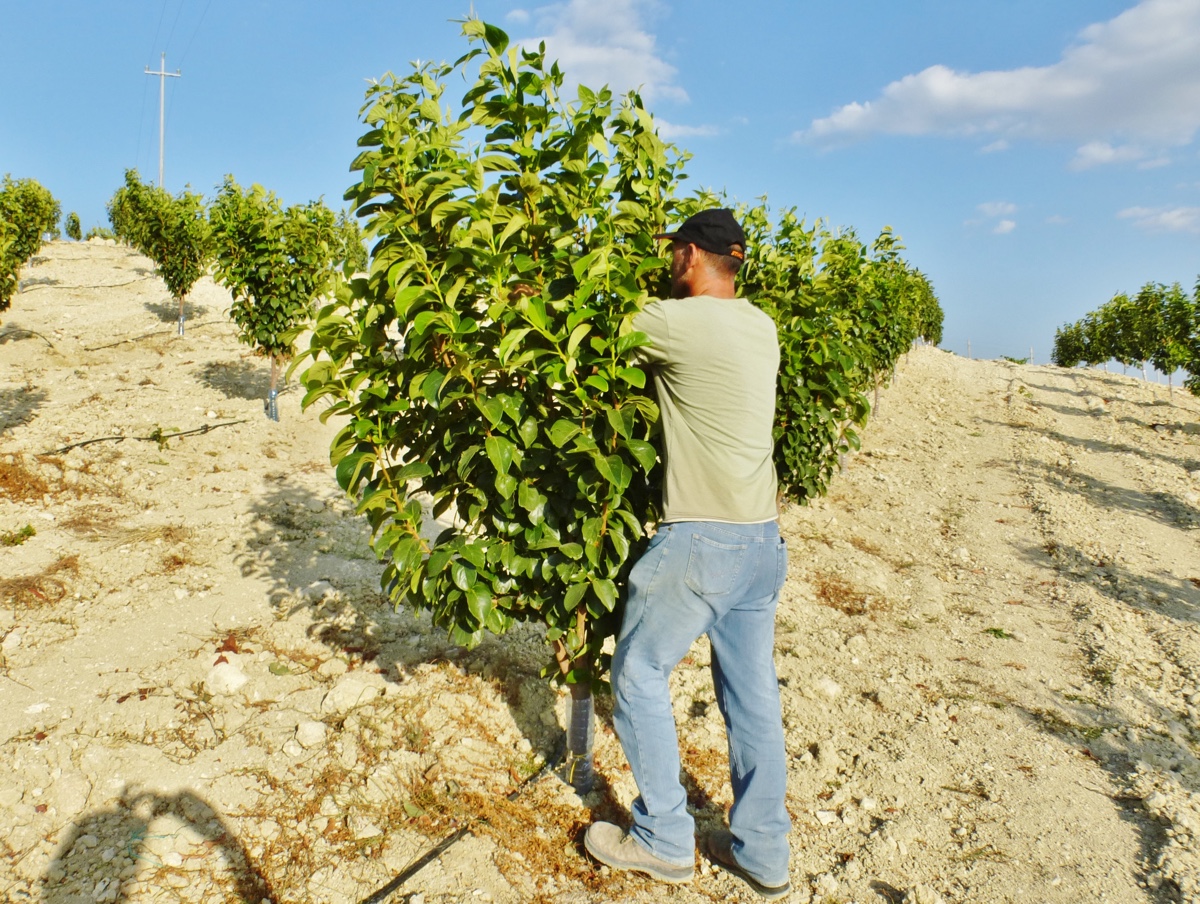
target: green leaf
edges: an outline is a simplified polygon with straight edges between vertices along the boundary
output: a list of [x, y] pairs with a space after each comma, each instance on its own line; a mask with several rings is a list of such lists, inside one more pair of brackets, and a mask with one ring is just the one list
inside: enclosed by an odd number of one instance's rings
[[654, 467], [657, 462], [657, 453], [653, 445], [647, 441], [636, 439], [627, 439], [624, 444], [637, 461], [645, 473], [649, 473]]
[[499, 474], [506, 474], [512, 462], [515, 447], [511, 441], [501, 436], [494, 435], [486, 438], [485, 447], [488, 457]]
[[561, 448], [575, 436], [580, 433], [580, 428], [573, 422], [563, 419], [559, 419], [549, 428], [548, 433], [549, 439], [556, 448]]
[[608, 611], [613, 611], [617, 601], [617, 592], [615, 584], [611, 580], [593, 578], [591, 582], [591, 587], [596, 596]]
[[455, 585], [461, 590], [466, 591], [475, 585], [476, 579], [476, 572], [474, 568], [460, 561], [453, 561], [450, 566], [451, 579]]

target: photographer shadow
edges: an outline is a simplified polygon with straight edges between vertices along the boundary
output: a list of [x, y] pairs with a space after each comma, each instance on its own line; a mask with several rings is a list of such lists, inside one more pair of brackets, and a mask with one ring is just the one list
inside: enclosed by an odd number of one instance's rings
[[186, 888], [200, 878], [221, 893], [222, 900], [255, 903], [276, 900], [266, 879], [216, 810], [189, 790], [169, 795], [127, 789], [113, 806], [88, 814], [72, 827], [58, 848], [44, 881], [42, 900], [47, 904], [71, 904], [76, 901], [123, 902], [139, 897], [137, 886]]

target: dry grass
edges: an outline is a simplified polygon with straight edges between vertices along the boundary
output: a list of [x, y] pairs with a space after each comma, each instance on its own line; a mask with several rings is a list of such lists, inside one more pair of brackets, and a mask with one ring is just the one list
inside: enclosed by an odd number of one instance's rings
[[59, 575], [71, 574], [76, 576], [79, 572], [79, 559], [76, 554], [62, 557], [38, 574], [4, 579], [0, 580], [0, 600], [14, 608], [33, 609], [53, 605], [59, 602], [67, 595], [68, 585]]
[[886, 598], [865, 593], [840, 576], [826, 571], [817, 571], [811, 580], [819, 603], [849, 616], [867, 616], [873, 619], [880, 613], [890, 610], [891, 605]]
[[16, 502], [40, 502], [43, 497], [51, 493], [51, 487], [44, 477], [30, 468], [23, 454], [5, 456], [0, 462], [0, 497], [5, 497]]

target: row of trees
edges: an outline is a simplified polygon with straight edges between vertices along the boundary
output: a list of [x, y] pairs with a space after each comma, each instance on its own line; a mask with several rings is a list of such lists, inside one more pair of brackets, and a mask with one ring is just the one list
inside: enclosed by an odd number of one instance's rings
[[[362, 151], [352, 166], [362, 177], [348, 192], [375, 242], [369, 271], [318, 313], [307, 353], [305, 405], [328, 403], [323, 415], [346, 419], [330, 450], [339, 481], [372, 524], [374, 550], [386, 564], [382, 581], [396, 599], [428, 611], [456, 642], [469, 646], [522, 620], [543, 621], [558, 664], [548, 665], [584, 701], [607, 665], [603, 644], [619, 625], [618, 601], [631, 563], [658, 516], [661, 472], [657, 405], [632, 354], [647, 338], [631, 329], [633, 317], [651, 296], [662, 296], [669, 288], [669, 265], [652, 236], [717, 198], [678, 195], [686, 157], [661, 140], [640, 98], [580, 87], [574, 103], [560, 97], [564, 74], [539, 51], [511, 49], [502, 30], [472, 19], [463, 26], [473, 47], [455, 66], [423, 64], [403, 79], [390, 76], [368, 90]], [[788, 210], [774, 220], [765, 204], [740, 209], [751, 247], [742, 278], [743, 292], [775, 317], [782, 345], [776, 456], [784, 493], [797, 500], [823, 492], [842, 452], [854, 446], [870, 407], [867, 395], [917, 337], [939, 340], [942, 314], [928, 280], [900, 258], [897, 238], [887, 230], [868, 248], [851, 232], [807, 225]], [[479, 65], [457, 112], [446, 103], [445, 87], [476, 59]], [[456, 524], [428, 540], [419, 493]]]
[[1159, 283], [1147, 283], [1132, 297], [1124, 293], [1117, 294], [1106, 303], [1080, 320], [1063, 326], [1056, 331], [1052, 360], [1058, 366], [1073, 367], [1082, 364], [1094, 366], [1115, 360], [1125, 366], [1140, 366], [1145, 377], [1147, 363], [1168, 375], [1169, 382], [1176, 370], [1183, 369], [1189, 373], [1185, 384], [1195, 394], [1200, 395], [1200, 277], [1191, 296], [1177, 283], [1170, 286]]
[[198, 279], [212, 266], [214, 278], [234, 296], [230, 314], [238, 328], [238, 339], [271, 360], [271, 380], [267, 404], [268, 415], [278, 421], [277, 386], [281, 365], [292, 356], [296, 336], [312, 316], [314, 299], [332, 290], [340, 267], [350, 274], [366, 266], [366, 255], [357, 221], [335, 214], [319, 201], [285, 207], [277, 196], [257, 184], [246, 190], [228, 176], [209, 206], [200, 195], [186, 190], [174, 196], [160, 188], [143, 183], [136, 170], [127, 170], [124, 185], [115, 192], [107, 208], [115, 236], [150, 257], [179, 307], [178, 333], [184, 335], [186, 297]]
[[13, 179], [6, 173], [0, 186], [0, 312], [7, 310], [18, 289], [21, 268], [38, 252], [46, 239], [57, 237], [61, 207], [48, 190], [32, 179]]

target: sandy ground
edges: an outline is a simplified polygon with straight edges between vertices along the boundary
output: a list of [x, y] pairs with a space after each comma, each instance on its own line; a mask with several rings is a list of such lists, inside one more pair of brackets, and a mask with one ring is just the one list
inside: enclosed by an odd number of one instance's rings
[[[175, 336], [173, 304], [145, 258], [110, 244], [52, 243], [24, 274], [24, 287], [0, 326], [0, 537], [0, 596], [0, 898], [9, 901], [207, 901], [339, 902], [364, 900], [461, 826], [471, 829], [397, 889], [391, 901], [755, 901], [753, 892], [699, 858], [695, 882], [675, 888], [598, 868], [581, 852], [581, 831], [594, 818], [625, 820], [635, 790], [610, 727], [608, 699], [598, 700], [598, 789], [581, 800], [557, 776], [536, 774], [560, 743], [565, 700], [536, 677], [547, 651], [532, 628], [464, 653], [418, 618], [384, 604], [365, 526], [338, 492], [327, 461], [333, 426], [301, 410], [294, 385], [280, 397], [281, 423], [263, 417], [269, 368], [234, 340], [226, 293], [204, 279], [189, 302], [187, 336]], [[792, 564], [779, 611], [776, 653], [789, 743], [793, 902], [1200, 902], [1200, 400], [1122, 375], [966, 360], [928, 347], [912, 352], [828, 499], [784, 513]], [[720, 825], [729, 803], [723, 733], [701, 641], [672, 678], [686, 777], [700, 835]], [[126, 436], [58, 452], [72, 442]]]

